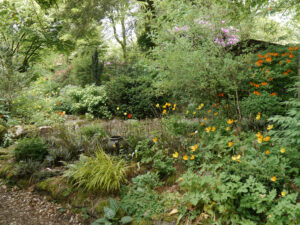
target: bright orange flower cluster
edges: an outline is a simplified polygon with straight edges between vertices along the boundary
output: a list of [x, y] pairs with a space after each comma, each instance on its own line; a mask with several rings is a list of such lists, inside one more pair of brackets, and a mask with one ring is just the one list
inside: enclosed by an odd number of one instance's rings
[[254, 91], [253, 94], [260, 96], [261, 95], [260, 92], [256, 91]]

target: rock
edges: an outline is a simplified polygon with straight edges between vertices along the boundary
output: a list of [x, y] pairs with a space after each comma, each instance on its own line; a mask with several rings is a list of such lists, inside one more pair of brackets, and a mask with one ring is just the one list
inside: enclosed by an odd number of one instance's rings
[[42, 136], [46, 136], [52, 133], [53, 132], [53, 128], [50, 126], [42, 126], [38, 128], [39, 134]]
[[33, 135], [37, 133], [38, 131], [37, 127], [33, 125], [28, 125], [22, 126], [18, 125], [9, 129], [8, 132], [11, 138], [16, 139], [29, 135]]

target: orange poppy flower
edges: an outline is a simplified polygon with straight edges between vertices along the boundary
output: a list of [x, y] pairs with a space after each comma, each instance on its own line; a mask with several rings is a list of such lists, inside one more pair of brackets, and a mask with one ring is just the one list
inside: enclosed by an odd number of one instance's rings
[[274, 53], [273, 56], [277, 56], [275, 57], [279, 56], [279, 53]]
[[266, 62], [270, 62], [269, 63], [273, 60], [271, 59], [273, 58], [270, 57], [266, 58]]
[[288, 75], [288, 72], [284, 72], [283, 75]]
[[264, 57], [259, 53], [258, 52], [258, 57], [261, 59]]
[[291, 71], [291, 69], [288, 69], [286, 72], [290, 73]]
[[289, 58], [293, 58], [295, 56], [291, 54], [289, 57]]
[[267, 80], [272, 81], [273, 81], [273, 78], [270, 78]]
[[253, 94], [255, 94], [259, 96], [260, 95], [261, 95], [258, 91], [254, 91]]
[[295, 46], [295, 50], [298, 50], [299, 49], [298, 45], [296, 48]]
[[259, 84], [255, 84], [255, 87], [258, 88], [261, 86]]
[[287, 59], [286, 62], [289, 63], [292, 61], [289, 59]]
[[255, 63], [259, 68], [263, 62], [263, 60], [259, 59], [261, 60], [256, 61]]
[[275, 93], [271, 93], [270, 96], [274, 96], [278, 95], [274, 92]]
[[290, 51], [294, 49], [295, 48], [291, 46], [291, 47], [288, 48]]
[[266, 82], [261, 83], [262, 86], [265, 86], [269, 84]]
[[58, 104], [59, 107], [61, 104], [61, 102], [56, 103]]

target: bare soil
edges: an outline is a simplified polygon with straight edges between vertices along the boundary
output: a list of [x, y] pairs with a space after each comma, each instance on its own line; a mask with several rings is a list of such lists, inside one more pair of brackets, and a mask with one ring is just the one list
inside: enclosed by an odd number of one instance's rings
[[82, 225], [87, 224], [82, 222], [82, 220], [78, 214], [71, 213], [69, 209], [64, 208], [62, 205], [55, 203], [47, 201], [46, 197], [33, 192], [33, 187], [26, 190], [17, 188], [18, 187], [9, 188], [5, 185], [0, 185], [0, 225], [72, 225]]

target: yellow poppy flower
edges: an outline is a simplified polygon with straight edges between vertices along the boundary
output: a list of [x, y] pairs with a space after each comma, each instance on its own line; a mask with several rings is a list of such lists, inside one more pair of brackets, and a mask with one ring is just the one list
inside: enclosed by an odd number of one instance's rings
[[160, 105], [157, 103], [156, 106], [158, 109]]
[[233, 119], [229, 119], [228, 118], [227, 123], [231, 125], [234, 121]]
[[167, 106], [165, 105], [163, 107], [165, 110]]
[[194, 115], [197, 113], [194, 111], [193, 114]]
[[212, 128], [212, 132], [214, 132], [216, 129], [217, 128], [213, 126]]
[[211, 131], [211, 127], [207, 127], [206, 130], [207, 134], [208, 133]]
[[218, 114], [218, 112], [215, 112], [214, 115], [217, 116]]
[[256, 120], [260, 120], [261, 116], [261, 113], [258, 113], [256, 117]]
[[230, 131], [230, 127], [226, 127], [226, 131]]
[[231, 140], [228, 144], [228, 147], [232, 147], [233, 146], [233, 142]]
[[270, 151], [268, 150], [264, 153], [268, 155], [269, 153], [270, 155]]
[[186, 155], [184, 155], [183, 158], [183, 160], [187, 161], [188, 160], [188, 156]]
[[155, 143], [156, 143], [158, 139], [156, 138], [158, 137], [156, 137], [151, 140]]
[[193, 160], [194, 160], [195, 156], [193, 155], [192, 154], [190, 159]]
[[273, 176], [273, 177], [269, 179], [273, 182], [275, 182], [277, 180], [276, 176]]
[[173, 154], [173, 158], [178, 158], [179, 155], [178, 152], [176, 152]]
[[121, 108], [118, 107], [115, 109], [119, 110]]
[[191, 146], [191, 150], [193, 153], [196, 149], [197, 151], [198, 145], [197, 144], [193, 146]]
[[124, 116], [128, 115], [126, 114], [128, 113], [124, 112]]
[[263, 138], [259, 137], [257, 140], [257, 141], [259, 144], [262, 143]]
[[190, 111], [188, 110], [187, 109], [186, 114], [189, 114]]
[[258, 132], [256, 135], [257, 138], [262, 138], [263, 137], [261, 133], [262, 132]]
[[273, 129], [274, 125], [268, 125], [267, 130], [269, 130]]
[[281, 196], [283, 197], [286, 196], [286, 192], [282, 191], [284, 192], [281, 192]]
[[167, 111], [164, 109], [162, 112], [162, 114], [166, 114]]
[[286, 150], [284, 149], [286, 148], [281, 148], [280, 151], [283, 155], [284, 154]]
[[270, 136], [266, 136], [266, 137], [262, 139], [266, 142], [267, 142], [272, 138]]

